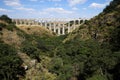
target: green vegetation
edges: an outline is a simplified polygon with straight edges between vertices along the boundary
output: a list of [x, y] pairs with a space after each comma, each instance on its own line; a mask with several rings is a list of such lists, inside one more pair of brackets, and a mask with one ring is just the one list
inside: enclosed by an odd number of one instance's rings
[[6, 15], [1, 15], [0, 18], [0, 20], [4, 21], [8, 23], [12, 23], [12, 20]]
[[18, 78], [18, 76], [23, 76], [25, 74], [24, 70], [21, 66], [22, 62], [21, 60], [17, 55], [17, 51], [15, 50], [16, 49], [8, 45], [3, 43], [4, 42], [0, 42], [0, 79], [3, 80], [17, 80]]
[[104, 12], [108, 13], [109, 12], [119, 11], [120, 13], [119, 7], [118, 7], [120, 4], [120, 0], [114, 0], [114, 1], [110, 3], [110, 5], [105, 8], [104, 11]]
[[[17, 36], [21, 39], [21, 43], [18, 48], [17, 48], [12, 45], [7, 44], [5, 40], [0, 37], [0, 79], [5, 80], [16, 80], [20, 78], [20, 76], [26, 76], [21, 78], [24, 80], [30, 80], [28, 79], [35, 80], [39, 80], [37, 79], [44, 80], [120, 80], [120, 49], [120, 16], [119, 12], [120, 8], [120, 1], [118, 0], [113, 0], [108, 7], [104, 9], [103, 12], [96, 16], [90, 20], [86, 20], [84, 24], [70, 34], [62, 36], [49, 36], [45, 35], [41, 36], [33, 34], [28, 34], [23, 31], [19, 29], [12, 23], [8, 17], [4, 15], [0, 17], [0, 20], [5, 21], [0, 23], [0, 28], [5, 29], [6, 29], [12, 33], [17, 32]], [[28, 65], [28, 70], [26, 70], [26, 74], [23, 69], [22, 64], [23, 63], [26, 65], [24, 61], [25, 60], [21, 61], [20, 57], [18, 57], [18, 51], [22, 53], [23, 54], [27, 54], [27, 58], [36, 60], [36, 63], [32, 65], [30, 60], [25, 62], [33, 66], [29, 67]], [[71, 23], [72, 26], [72, 20], [70, 23]], [[76, 24], [78, 23], [76, 20]], [[17, 45], [19, 44], [14, 44]]]
[[2, 23], [0, 23], [0, 27], [1, 29], [4, 28], [9, 29], [7, 30], [13, 31], [14, 27], [15, 28], [17, 27], [13, 24], [15, 23], [12, 23], [12, 21], [7, 15], [4, 15], [0, 16], [0, 21], [2, 21]]

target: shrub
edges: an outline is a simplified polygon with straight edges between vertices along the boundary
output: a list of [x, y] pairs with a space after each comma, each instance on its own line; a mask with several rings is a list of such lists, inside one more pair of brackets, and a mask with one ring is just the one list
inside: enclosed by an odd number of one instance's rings
[[16, 49], [6, 44], [2, 43], [0, 43], [0, 79], [3, 80], [16, 80], [19, 78], [16, 76], [20, 75], [24, 75], [24, 71], [21, 66], [22, 62], [22, 61], [17, 55]]
[[1, 15], [0, 18], [0, 20], [2, 20], [8, 23], [12, 23], [12, 20], [6, 15]]

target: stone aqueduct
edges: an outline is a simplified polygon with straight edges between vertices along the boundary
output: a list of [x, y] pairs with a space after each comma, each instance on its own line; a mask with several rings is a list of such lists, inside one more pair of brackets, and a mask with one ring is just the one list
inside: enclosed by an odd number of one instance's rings
[[69, 33], [84, 23], [86, 19], [80, 19], [82, 18], [76, 19], [53, 19], [47, 18], [49, 19], [45, 18], [47, 19], [12, 19], [12, 23], [13, 21], [16, 25], [17, 26], [37, 26], [44, 27], [53, 32], [59, 35], [66, 35], [64, 34]]

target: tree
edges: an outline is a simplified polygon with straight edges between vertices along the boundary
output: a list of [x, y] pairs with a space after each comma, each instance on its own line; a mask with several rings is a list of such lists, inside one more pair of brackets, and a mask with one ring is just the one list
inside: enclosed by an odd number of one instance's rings
[[24, 73], [24, 69], [21, 67], [22, 61], [17, 55], [17, 53], [15, 49], [15, 48], [12, 47], [6, 44], [2, 43], [0, 43], [0, 79], [3, 80], [17, 80], [18, 79], [18, 75], [22, 75], [23, 77]]
[[120, 49], [120, 44], [119, 46], [120, 42], [120, 26], [116, 27], [118, 28], [115, 28], [111, 34], [111, 38], [110, 36], [111, 40], [110, 38], [110, 43], [112, 47], [112, 51], [119, 51]]
[[1, 17], [0, 15], [0, 20], [2, 20], [8, 23], [12, 23], [12, 20], [6, 15], [2, 15]]

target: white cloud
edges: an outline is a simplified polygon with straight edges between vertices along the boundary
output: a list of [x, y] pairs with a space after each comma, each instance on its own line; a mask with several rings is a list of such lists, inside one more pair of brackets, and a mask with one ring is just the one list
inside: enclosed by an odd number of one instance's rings
[[[16, 10], [23, 10], [23, 11], [34, 11], [34, 9], [33, 8], [27, 8], [23, 6], [23, 5], [20, 3], [20, 0], [4, 0], [5, 5], [13, 7], [13, 9], [16, 9]], [[35, 0], [32, 0], [32, 1], [35, 1]], [[37, 0], [36, 1], [37, 1]]]
[[31, 15], [35, 15], [43, 17], [56, 17], [54, 16], [61, 17], [61, 16], [64, 17], [62, 16], [66, 17], [70, 15], [74, 14], [74, 12], [69, 10], [64, 9], [60, 7], [56, 8], [54, 7], [48, 8], [41, 10], [36, 10], [32, 8], [28, 8], [20, 7], [19, 8], [15, 8], [15, 9], [20, 10], [24, 13], [26, 10], [26, 14], [29, 14], [25, 16]]
[[62, 8], [48, 8], [43, 10], [44, 12], [53, 13], [66, 14], [70, 14], [74, 12], [70, 11], [69, 11]]
[[49, 1], [58, 2], [62, 0], [60, 0], [47, 0]]
[[92, 5], [91, 3], [89, 7], [94, 8], [104, 8], [108, 3], [101, 4], [99, 3], [92, 3]]
[[73, 11], [67, 10], [63, 8], [59, 7], [55, 8], [56, 7], [50, 7], [52, 8], [47, 8], [40, 11], [32, 11], [32, 14], [35, 15], [39, 15], [41, 17], [47, 17], [45, 18], [54, 17], [54, 18], [57, 17], [61, 18], [64, 17], [62, 18], [69, 17], [73, 17], [71, 15], [75, 14], [75, 12]]
[[5, 5], [14, 7], [21, 6], [20, 1], [21, 0], [4, 0]]
[[83, 10], [87, 10], [87, 8], [83, 8]]
[[84, 3], [88, 0], [68, 0], [70, 6], [75, 6], [75, 5]]
[[38, 1], [42, 3], [46, 1], [43, 0]]
[[62, 0], [30, 0], [28, 1], [32, 1], [37, 2], [35, 1], [43, 2], [47, 1], [54, 2], [60, 2]]
[[54, 2], [60, 2], [62, 0], [29, 0], [32, 1], [36, 1], [43, 2], [47, 1]]
[[39, 1], [37, 0], [29, 0], [32, 1]]
[[19, 8], [14, 8], [18, 10], [30, 11], [36, 11], [32, 8], [28, 8], [22, 7], [17, 7]]
[[114, 1], [112, 0], [105, 0], [108, 2]]
[[0, 8], [0, 12], [12, 12], [12, 10], [4, 9], [5, 8]]
[[61, 4], [55, 3], [55, 6], [59, 6], [59, 7], [63, 5]]
[[73, 6], [72, 10], [78, 10], [78, 8], [74, 7]]

